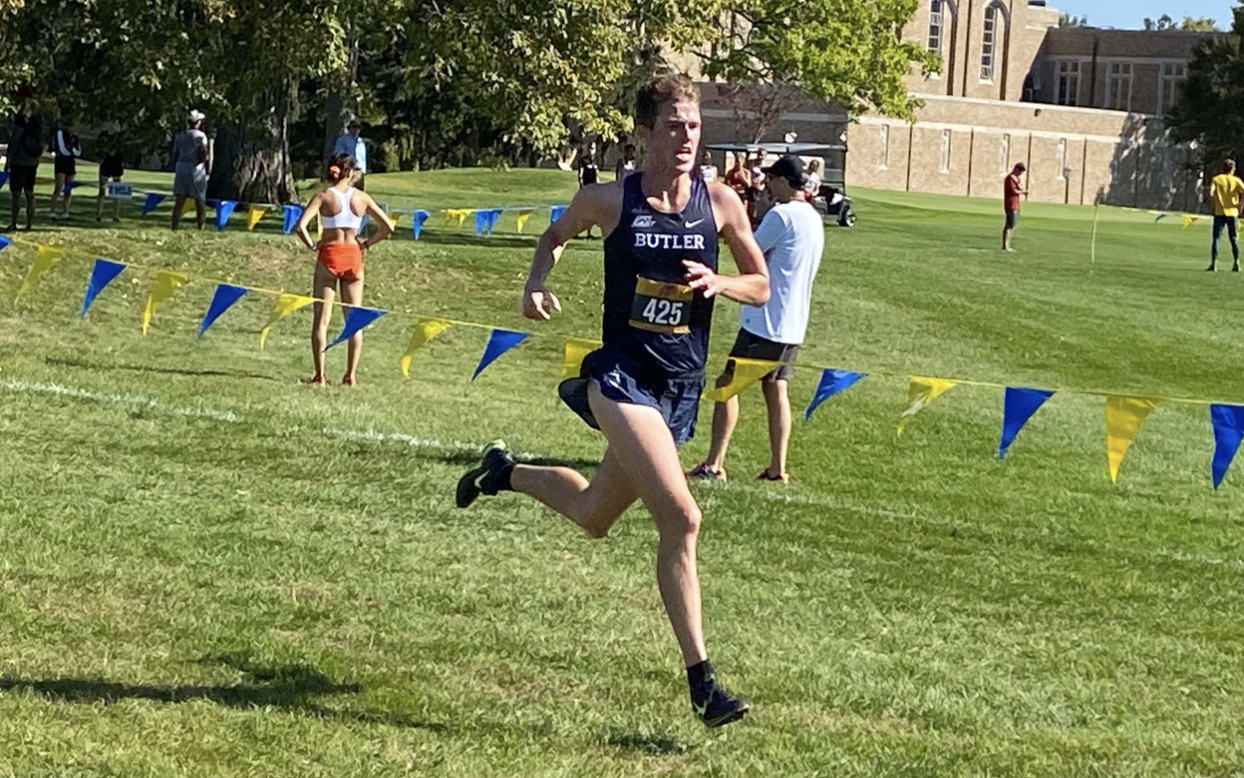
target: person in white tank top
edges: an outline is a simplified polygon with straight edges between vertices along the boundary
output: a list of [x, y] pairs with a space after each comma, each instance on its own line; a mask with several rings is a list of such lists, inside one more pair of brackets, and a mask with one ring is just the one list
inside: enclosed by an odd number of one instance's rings
[[706, 183], [711, 183], [716, 181], [718, 177], [718, 168], [714, 165], [710, 151], [706, 149], [702, 153], [700, 168], [701, 176]]
[[[328, 188], [312, 197], [296, 226], [297, 235], [304, 245], [318, 253], [312, 292], [316, 299], [311, 342], [315, 372], [309, 382], [318, 385], [327, 384], [324, 372], [324, 353], [335, 295], [340, 294], [345, 312], [352, 306], [362, 304], [363, 284], [363, 251], [390, 236], [394, 223], [368, 194], [350, 185], [356, 165], [351, 154], [337, 153], [330, 158], [327, 170]], [[356, 385], [362, 335], [359, 331], [348, 340], [347, 370], [342, 379], [344, 385]], [[360, 239], [359, 232], [364, 215], [371, 215], [378, 225], [375, 233], [367, 239]], [[311, 221], [319, 217], [323, 233], [319, 242], [313, 242], [308, 232]]]

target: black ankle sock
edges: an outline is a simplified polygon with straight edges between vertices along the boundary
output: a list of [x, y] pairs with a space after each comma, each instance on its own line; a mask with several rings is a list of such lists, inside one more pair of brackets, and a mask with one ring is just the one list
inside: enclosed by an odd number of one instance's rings
[[712, 688], [714, 681], [714, 670], [708, 659], [687, 668], [687, 674], [691, 697], [694, 702], [701, 702], [707, 698]]

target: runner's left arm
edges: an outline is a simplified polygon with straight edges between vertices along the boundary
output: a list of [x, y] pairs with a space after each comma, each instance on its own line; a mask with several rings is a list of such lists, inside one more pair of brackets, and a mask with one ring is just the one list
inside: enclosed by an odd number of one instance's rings
[[366, 213], [374, 217], [378, 223], [378, 228], [372, 236], [360, 242], [361, 248], [368, 249], [373, 245], [384, 240], [393, 232], [394, 224], [388, 214], [379, 207], [372, 197], [364, 192], [363, 194], [366, 199]]
[[738, 275], [721, 275], [701, 263], [684, 260], [687, 282], [691, 288], [701, 290], [705, 297], [720, 295], [747, 305], [762, 305], [769, 300], [770, 292], [768, 272], [762, 251], [756, 241], [743, 203], [727, 186], [715, 183], [708, 186], [720, 235], [730, 250], [739, 271]]

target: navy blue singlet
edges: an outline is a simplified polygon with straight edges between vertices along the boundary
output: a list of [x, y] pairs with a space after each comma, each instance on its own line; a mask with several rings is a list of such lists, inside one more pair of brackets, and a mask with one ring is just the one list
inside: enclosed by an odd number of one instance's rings
[[681, 213], [666, 213], [652, 209], [642, 191], [643, 173], [632, 174], [624, 180], [624, 197], [620, 221], [604, 243], [605, 276], [602, 350], [632, 366], [640, 379], [655, 381], [703, 378], [714, 302], [686, 286], [683, 260], [694, 260], [716, 271], [718, 264], [718, 234], [707, 185], [700, 176], [692, 176], [691, 197]]

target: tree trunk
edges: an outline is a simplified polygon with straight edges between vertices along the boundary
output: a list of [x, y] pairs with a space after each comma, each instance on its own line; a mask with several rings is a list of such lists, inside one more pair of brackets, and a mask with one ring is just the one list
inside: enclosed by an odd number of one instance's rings
[[214, 155], [208, 188], [208, 197], [256, 203], [283, 203], [297, 201], [298, 197], [292, 169], [289, 146], [289, 118], [294, 86], [292, 82], [276, 86], [265, 92], [261, 99], [267, 106], [266, 116], [260, 124], [228, 123], [220, 127], [214, 142]]
[[351, 24], [348, 29], [348, 58], [345, 70], [337, 73], [333, 78], [337, 83], [330, 82], [330, 90], [325, 101], [325, 135], [322, 161], [326, 164], [332, 153], [336, 139], [344, 132], [344, 127], [354, 113], [349, 106], [351, 95], [356, 91], [359, 59], [359, 44], [357, 29]]

